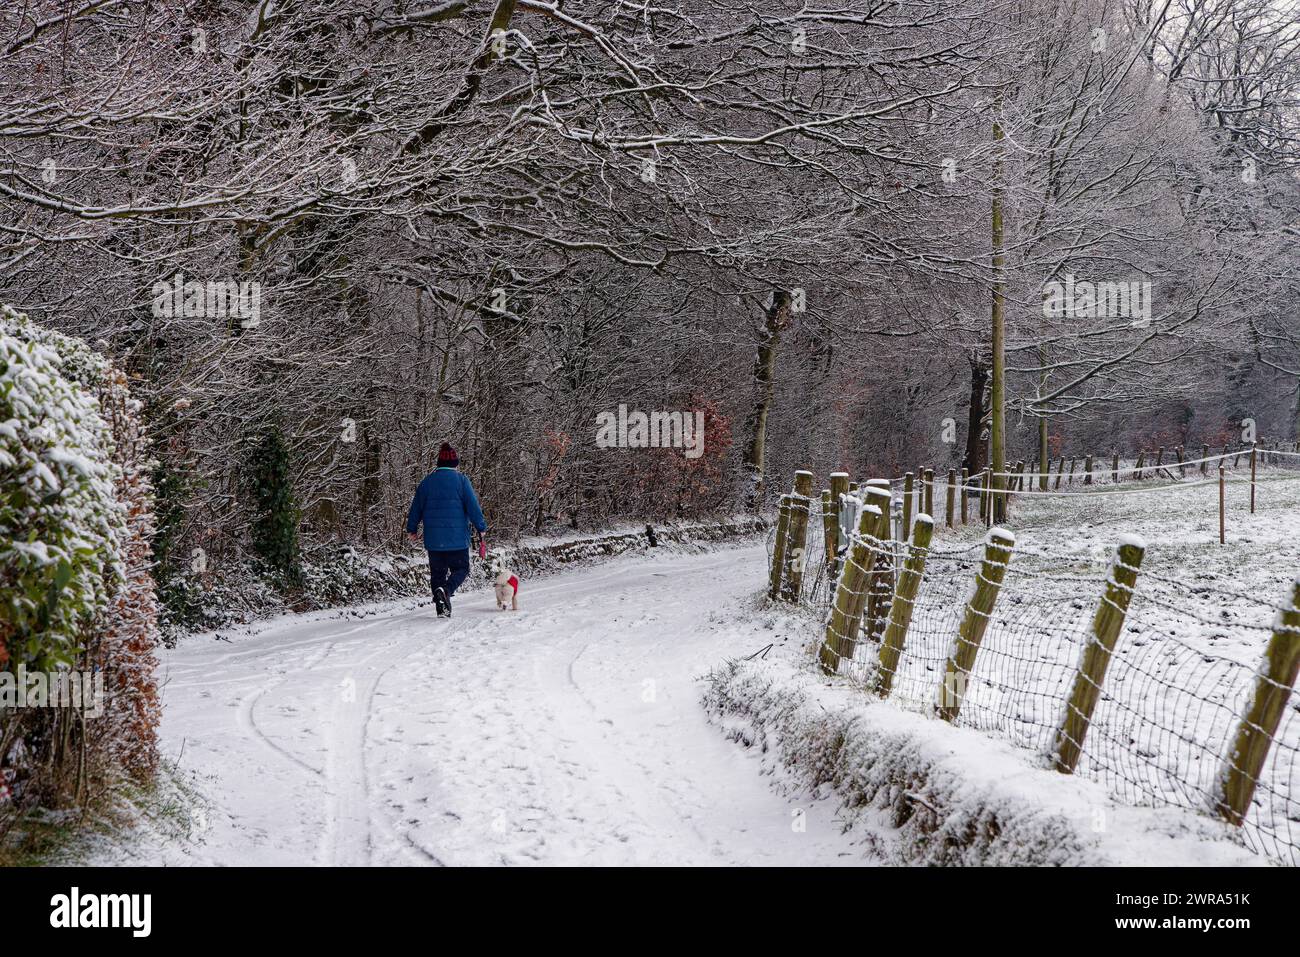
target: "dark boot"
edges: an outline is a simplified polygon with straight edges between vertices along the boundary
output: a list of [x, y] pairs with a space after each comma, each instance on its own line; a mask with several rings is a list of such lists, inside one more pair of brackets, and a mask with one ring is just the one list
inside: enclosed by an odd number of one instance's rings
[[438, 587], [433, 590], [433, 598], [436, 608], [437, 617], [446, 617], [450, 615], [450, 605], [443, 587]]

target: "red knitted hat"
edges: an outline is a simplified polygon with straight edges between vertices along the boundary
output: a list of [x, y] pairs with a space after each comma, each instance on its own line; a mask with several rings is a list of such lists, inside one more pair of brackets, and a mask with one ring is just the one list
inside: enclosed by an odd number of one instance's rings
[[458, 457], [456, 451], [448, 443], [444, 442], [440, 448], [437, 461], [438, 467], [443, 467], [456, 468], [459, 463]]

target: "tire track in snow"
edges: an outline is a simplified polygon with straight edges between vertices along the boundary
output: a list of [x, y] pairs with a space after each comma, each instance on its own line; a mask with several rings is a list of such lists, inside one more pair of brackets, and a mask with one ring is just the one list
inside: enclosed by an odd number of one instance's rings
[[[258, 703], [286, 685], [292, 676], [295, 693], [309, 675], [317, 675], [342, 641], [347, 648], [357, 643], [344, 640], [371, 629], [396, 622], [403, 626], [419, 613], [407, 613], [376, 620], [307, 640], [281, 645], [272, 644], [237, 656], [241, 665], [290, 654], [306, 646], [318, 646], [316, 653], [308, 655], [305, 660], [283, 662], [278, 673], [241, 699], [237, 714], [237, 724], [244, 732], [291, 766], [305, 772], [324, 788], [323, 798], [325, 823], [319, 856], [322, 861], [334, 863], [367, 863], [369, 858], [369, 820], [357, 812], [357, 806], [365, 808], [368, 795], [364, 781], [364, 769], [346, 776], [339, 770], [349, 761], [345, 753], [355, 735], [339, 731], [340, 724], [346, 728], [346, 716], [335, 709], [334, 720], [324, 722], [327, 748], [324, 766], [318, 767], [275, 740], [259, 725], [256, 716]], [[341, 701], [340, 689], [327, 679], [324, 691]], [[329, 665], [330, 670], [341, 667], [365, 667], [375, 654], [356, 664]], [[215, 660], [229, 664], [236, 656], [225, 654]], [[364, 847], [364, 855], [358, 855], [357, 847]]]
[[[519, 614], [495, 611], [490, 589], [463, 592], [451, 622], [434, 620], [430, 607], [366, 620], [296, 622], [246, 638], [254, 644], [233, 648], [205, 643], [176, 650], [164, 731], [173, 747], [188, 735], [196, 773], [217, 783], [223, 814], [200, 848], [169, 851], [218, 863], [420, 864], [834, 862], [848, 846], [829, 832], [828, 807], [817, 839], [790, 837], [791, 801], [772, 794], [753, 761], [721, 738], [699, 713], [697, 676], [723, 657], [746, 649], [751, 636], [730, 632], [709, 614], [745, 593], [763, 556], [752, 548], [742, 552], [634, 556], [564, 571], [552, 580], [526, 583]], [[645, 676], [659, 680], [659, 703], [640, 698]], [[351, 701], [344, 701], [342, 683], [351, 676]]]
[[[259, 688], [243, 697], [237, 712], [239, 726], [259, 742], [281, 758], [319, 778], [325, 777], [323, 770], [312, 765], [275, 742], [259, 726], [256, 719], [256, 704], [263, 696], [279, 687], [287, 680], [288, 672], [282, 671]], [[319, 659], [327, 656], [333, 645], [327, 645], [315, 658]], [[303, 670], [311, 668], [310, 662]]]
[[[327, 759], [325, 776], [329, 803], [326, 830], [326, 858], [332, 865], [357, 866], [371, 863], [374, 851], [371, 811], [373, 806], [366, 762], [367, 737], [376, 691], [384, 676], [414, 653], [428, 647], [428, 638], [399, 635], [374, 654], [349, 667], [343, 683], [352, 682], [345, 688], [326, 686], [325, 691], [336, 698], [331, 719], [327, 723]], [[425, 850], [427, 856], [436, 860], [436, 856]]]
[[[420, 646], [393, 660], [375, 679], [371, 685], [367, 696], [365, 717], [362, 723], [360, 744], [361, 774], [368, 797], [372, 792], [366, 756], [369, 748], [369, 729], [374, 713], [374, 698], [383, 679], [396, 665], [406, 660], [416, 651], [427, 651], [435, 645], [426, 639]], [[368, 799], [367, 806], [373, 813], [373, 817], [388, 836], [397, 838], [409, 852], [414, 852], [418, 862], [427, 862], [439, 867], [446, 866], [440, 857], [413, 838], [372, 801]]]

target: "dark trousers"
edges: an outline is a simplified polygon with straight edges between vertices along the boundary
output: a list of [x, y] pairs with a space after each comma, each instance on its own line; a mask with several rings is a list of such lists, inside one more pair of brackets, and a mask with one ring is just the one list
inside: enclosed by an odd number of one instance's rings
[[450, 551], [428, 551], [430, 571], [431, 592], [441, 586], [449, 598], [469, 575], [469, 548]]

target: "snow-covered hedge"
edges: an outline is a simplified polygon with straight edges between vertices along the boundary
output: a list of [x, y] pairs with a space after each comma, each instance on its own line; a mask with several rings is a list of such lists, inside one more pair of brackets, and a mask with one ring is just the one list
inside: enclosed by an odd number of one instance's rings
[[830, 791], [838, 797], [845, 826], [856, 830], [873, 852], [899, 865], [1249, 865], [1266, 863], [1242, 846], [1232, 830], [1217, 820], [1178, 808], [1137, 808], [1117, 803], [1096, 783], [1042, 769], [1007, 743], [869, 698], [859, 687], [815, 675], [784, 648], [768, 659], [731, 662], [710, 675], [703, 703], [710, 718], [738, 743], [762, 752], [764, 763], [790, 791]]
[[122, 578], [120, 551], [125, 533], [125, 511], [114, 494], [119, 471], [112, 459], [112, 437], [95, 395], [76, 381], [104, 373], [85, 347], [60, 350], [56, 339], [42, 336], [28, 320], [5, 307], [0, 315], [0, 667], [8, 660], [38, 671], [73, 663], [88, 627], [106, 608], [113, 589]]
[[74, 668], [100, 677], [105, 697], [87, 711], [70, 705], [0, 714], [0, 837], [25, 810], [91, 802], [125, 775], [148, 783], [157, 765], [156, 730], [160, 711], [156, 678], [157, 612], [151, 568], [152, 503], [138, 402], [132, 398], [123, 371], [82, 341], [39, 326], [7, 307], [0, 308], [0, 593], [0, 669], [25, 665], [29, 672]]

